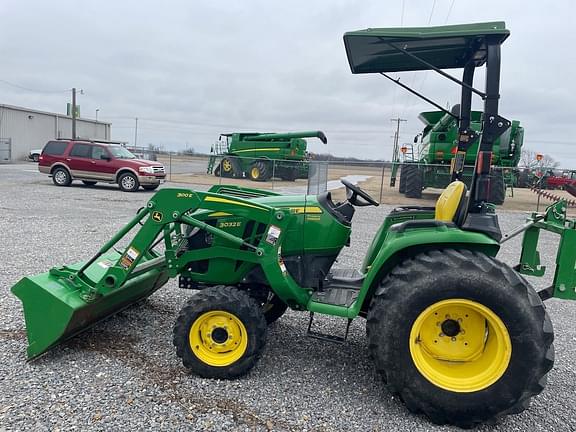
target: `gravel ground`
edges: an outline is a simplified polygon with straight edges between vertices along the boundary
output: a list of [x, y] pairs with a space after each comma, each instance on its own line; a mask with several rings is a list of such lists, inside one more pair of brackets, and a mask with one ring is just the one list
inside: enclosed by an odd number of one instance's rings
[[[403, 431], [458, 430], [451, 427], [436, 427], [424, 418], [410, 414], [400, 402], [387, 393], [368, 358], [363, 319], [353, 321], [348, 344], [341, 346], [305, 338], [308, 315], [290, 311], [269, 329], [267, 349], [261, 361], [247, 377], [233, 381], [201, 379], [188, 373], [176, 356], [171, 343], [171, 332], [174, 319], [191, 292], [178, 289], [174, 280], [142, 304], [128, 309], [59, 347], [31, 364], [25, 361], [26, 338], [20, 302], [8, 291], [21, 277], [46, 271], [50, 267], [86, 259], [117, 231], [152, 194], [145, 192], [126, 194], [111, 186], [56, 188], [47, 177], [34, 172], [34, 164], [0, 166], [0, 233], [5, 253], [0, 273], [0, 430], [119, 430], [142, 429], [167, 430], [363, 430], [396, 430]], [[547, 304], [556, 332], [556, 365], [549, 375], [548, 386], [527, 411], [480, 430], [536, 430], [557, 431], [576, 430], [576, 420], [573, 415], [576, 404], [576, 335], [573, 324], [576, 320], [576, 305], [551, 299]], [[377, 226], [390, 207], [359, 209], [356, 214], [352, 247], [346, 249], [338, 264], [343, 267], [358, 266]], [[557, 240], [544, 233], [541, 254], [544, 261], [553, 267]], [[505, 244], [499, 258], [512, 265], [518, 260], [520, 240], [515, 239]], [[323, 332], [338, 334], [345, 329], [343, 320], [322, 317], [316, 323]], [[501, 212], [502, 230], [509, 230], [523, 221], [524, 214]], [[551, 281], [550, 277], [533, 281], [538, 288]]]

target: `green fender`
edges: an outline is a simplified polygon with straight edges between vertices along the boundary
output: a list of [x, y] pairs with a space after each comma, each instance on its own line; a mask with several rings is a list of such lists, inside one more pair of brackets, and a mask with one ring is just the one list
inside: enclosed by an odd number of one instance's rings
[[365, 301], [369, 301], [378, 283], [400, 262], [410, 257], [427, 250], [450, 248], [466, 249], [480, 251], [490, 256], [496, 256], [500, 247], [499, 243], [486, 235], [478, 232], [464, 231], [459, 228], [442, 225], [443, 226], [409, 228], [403, 231], [392, 230], [388, 231], [380, 249], [371, 265], [367, 269], [365, 280], [356, 302], [348, 309], [348, 317], [352, 318], [358, 315]]

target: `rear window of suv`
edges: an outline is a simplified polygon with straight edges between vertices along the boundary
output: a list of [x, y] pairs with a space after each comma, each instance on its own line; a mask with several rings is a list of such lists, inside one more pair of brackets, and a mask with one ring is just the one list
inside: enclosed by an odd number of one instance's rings
[[68, 142], [62, 141], [51, 141], [46, 144], [42, 153], [47, 155], [51, 155], [56, 156], [64, 154], [66, 148], [68, 144]]

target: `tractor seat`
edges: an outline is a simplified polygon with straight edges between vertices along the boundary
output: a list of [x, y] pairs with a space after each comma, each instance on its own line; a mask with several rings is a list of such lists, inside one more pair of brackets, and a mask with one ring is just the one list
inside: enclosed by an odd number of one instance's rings
[[444, 190], [436, 202], [435, 211], [435, 220], [445, 222], [453, 222], [458, 226], [462, 226], [466, 217], [467, 211], [467, 186], [461, 181], [452, 181]]

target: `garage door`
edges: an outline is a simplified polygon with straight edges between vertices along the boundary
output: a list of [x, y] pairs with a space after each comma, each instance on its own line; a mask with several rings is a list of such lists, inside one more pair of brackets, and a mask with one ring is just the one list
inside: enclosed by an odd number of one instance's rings
[[11, 139], [9, 138], [0, 138], [0, 163], [7, 163], [11, 162]]

